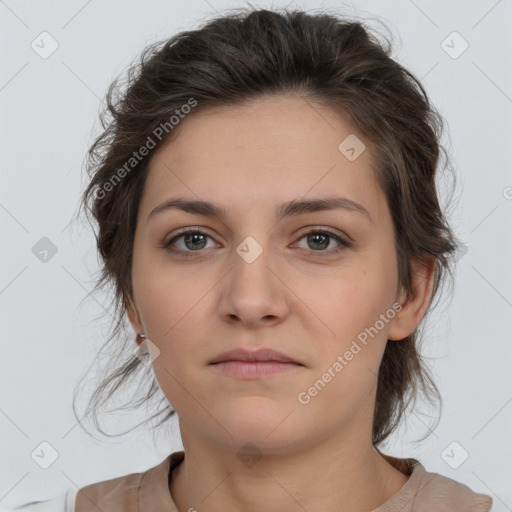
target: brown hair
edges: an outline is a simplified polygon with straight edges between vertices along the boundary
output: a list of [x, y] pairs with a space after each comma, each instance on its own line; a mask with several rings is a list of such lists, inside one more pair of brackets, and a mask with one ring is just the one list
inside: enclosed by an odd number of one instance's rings
[[[133, 292], [131, 278], [132, 252], [138, 210], [153, 149], [146, 156], [133, 161], [133, 154], [152, 140], [156, 147], [170, 141], [177, 129], [172, 127], [171, 117], [182, 118], [206, 107], [241, 104], [245, 101], [275, 94], [290, 94], [321, 103], [339, 111], [362, 137], [370, 143], [377, 178], [385, 194], [393, 218], [400, 288], [411, 291], [411, 261], [425, 263], [435, 257], [434, 297], [447, 274], [453, 278], [452, 257], [458, 245], [440, 207], [435, 180], [441, 154], [449, 164], [446, 152], [440, 143], [443, 122], [418, 79], [391, 58], [391, 42], [384, 37], [378, 38], [360, 22], [324, 12], [317, 14], [284, 10], [280, 12], [242, 8], [210, 20], [200, 29], [181, 33], [145, 48], [138, 62], [129, 68], [124, 93], [118, 77], [111, 85], [106, 96], [106, 107], [100, 115], [103, 131], [90, 148], [87, 157], [87, 170], [90, 180], [80, 204], [97, 222], [96, 240], [102, 263], [95, 289], [106, 288], [112, 291], [115, 322], [102, 350], [118, 338], [123, 346], [115, 349], [114, 371], [103, 379], [90, 398], [87, 413], [92, 410], [96, 428], [105, 434], [97, 422], [97, 411], [131, 377], [142, 371], [148, 388], [134, 407], [147, 402], [160, 390], [153, 372], [134, 355], [133, 333], [126, 335], [126, 309]], [[400, 341], [388, 341], [379, 370], [373, 429], [373, 444], [378, 445], [395, 430], [411, 402], [415, 403], [420, 390], [431, 402], [442, 400], [420, 353], [420, 325], [413, 334]], [[165, 415], [157, 426], [161, 425], [175, 412], [160, 391], [164, 408], [143, 422]]]

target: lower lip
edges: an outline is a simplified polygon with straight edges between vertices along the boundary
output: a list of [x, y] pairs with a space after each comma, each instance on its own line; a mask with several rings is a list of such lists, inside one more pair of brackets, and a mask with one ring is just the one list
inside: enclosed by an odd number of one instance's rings
[[303, 366], [295, 363], [291, 363], [274, 361], [225, 361], [223, 362], [213, 364], [218, 370], [225, 374], [241, 378], [257, 378], [266, 377], [281, 373], [303, 368]]

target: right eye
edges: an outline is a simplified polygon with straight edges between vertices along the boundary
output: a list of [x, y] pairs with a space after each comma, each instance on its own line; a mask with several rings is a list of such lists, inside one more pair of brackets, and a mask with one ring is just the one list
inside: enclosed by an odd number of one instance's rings
[[[198, 227], [193, 229], [185, 229], [179, 232], [173, 237], [161, 246], [172, 253], [187, 256], [194, 256], [193, 252], [200, 252], [200, 250], [206, 248], [207, 239], [209, 238], [213, 240], [210, 236], [203, 232]], [[184, 248], [182, 247], [176, 249], [174, 246], [179, 239], [183, 239]]]

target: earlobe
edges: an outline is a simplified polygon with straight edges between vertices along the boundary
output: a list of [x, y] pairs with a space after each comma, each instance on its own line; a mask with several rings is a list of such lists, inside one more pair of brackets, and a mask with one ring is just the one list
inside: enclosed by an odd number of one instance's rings
[[413, 262], [412, 291], [408, 294], [404, 289], [397, 300], [401, 304], [401, 308], [397, 313], [391, 322], [388, 334], [388, 340], [401, 340], [411, 335], [420, 323], [427, 311], [431, 301], [436, 267], [436, 260], [433, 258], [426, 262]]

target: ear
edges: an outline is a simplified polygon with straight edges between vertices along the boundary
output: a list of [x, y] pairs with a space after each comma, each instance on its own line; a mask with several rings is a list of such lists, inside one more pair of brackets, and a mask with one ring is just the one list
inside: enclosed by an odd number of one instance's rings
[[129, 319], [130, 323], [137, 334], [144, 332], [144, 327], [143, 327], [137, 310], [133, 303], [132, 298], [125, 299], [125, 310]]
[[435, 273], [436, 261], [435, 257], [421, 263], [417, 261], [412, 262], [412, 291], [409, 295], [403, 291], [398, 300], [402, 307], [391, 321], [389, 331], [387, 336], [389, 340], [401, 340], [412, 334], [423, 318], [430, 304], [433, 288]]

